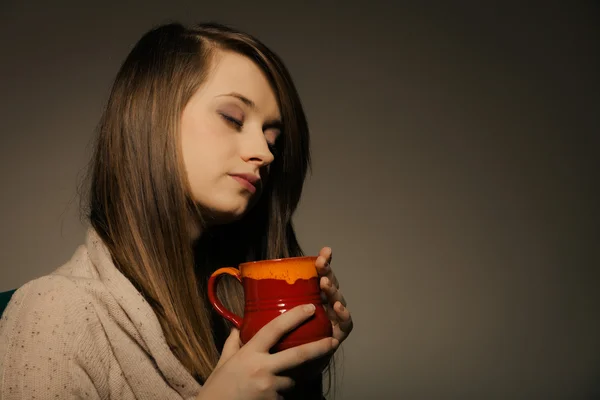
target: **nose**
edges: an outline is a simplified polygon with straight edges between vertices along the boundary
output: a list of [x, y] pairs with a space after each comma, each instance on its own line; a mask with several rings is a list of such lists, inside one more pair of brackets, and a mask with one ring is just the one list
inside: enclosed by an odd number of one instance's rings
[[264, 134], [261, 128], [257, 128], [247, 132], [244, 136], [242, 145], [241, 146], [241, 157], [246, 162], [253, 163], [259, 167], [263, 167], [268, 165], [273, 162], [274, 156], [271, 152]]

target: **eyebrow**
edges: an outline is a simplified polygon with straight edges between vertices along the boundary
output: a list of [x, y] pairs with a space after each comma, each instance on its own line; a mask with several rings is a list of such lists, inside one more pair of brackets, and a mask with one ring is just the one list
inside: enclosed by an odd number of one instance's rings
[[[252, 100], [241, 94], [236, 92], [232, 92], [216, 96], [217, 97], [221, 97], [225, 96], [232, 97], [236, 98], [244, 103], [245, 105], [254, 110], [258, 109], [256, 105]], [[265, 122], [264, 129], [276, 128], [275, 129], [283, 130], [283, 122], [279, 119], [268, 120], [266, 124]]]
[[250, 108], [255, 109], [257, 108], [255, 103], [251, 100], [243, 95], [236, 92], [230, 92], [232, 93], [228, 93], [217, 96], [218, 97], [228, 96], [229, 97], [234, 97], [238, 99], [248, 106]]

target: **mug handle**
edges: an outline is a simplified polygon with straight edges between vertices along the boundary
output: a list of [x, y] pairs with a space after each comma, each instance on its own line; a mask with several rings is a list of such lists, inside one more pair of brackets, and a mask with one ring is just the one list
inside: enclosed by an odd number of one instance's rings
[[212, 273], [208, 282], [208, 295], [210, 303], [221, 316], [233, 323], [235, 327], [241, 330], [242, 322], [242, 318], [226, 309], [216, 295], [216, 290], [219, 279], [221, 278], [223, 274], [227, 274], [233, 276], [241, 283], [242, 281], [241, 273], [238, 269], [229, 267], [221, 268]]

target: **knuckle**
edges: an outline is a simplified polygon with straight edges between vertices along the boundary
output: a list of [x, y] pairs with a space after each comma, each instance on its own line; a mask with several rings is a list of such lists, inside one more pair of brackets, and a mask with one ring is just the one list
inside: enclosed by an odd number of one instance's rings
[[264, 368], [263, 367], [260, 363], [254, 362], [250, 362], [248, 365], [249, 372], [251, 377], [254, 379], [260, 380], [265, 374]]
[[256, 381], [256, 389], [261, 393], [266, 393], [272, 390], [272, 389], [274, 385], [274, 378], [265, 374], [258, 379]]

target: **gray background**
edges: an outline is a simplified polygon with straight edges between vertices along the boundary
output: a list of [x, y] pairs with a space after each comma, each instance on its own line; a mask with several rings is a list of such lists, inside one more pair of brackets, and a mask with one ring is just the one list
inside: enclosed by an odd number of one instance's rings
[[476, 399], [600, 398], [599, 149], [599, 54], [600, 8], [597, 2], [541, 2], [525, 5], [466, 2], [400, 5], [389, 2], [200, 2], [59, 2], [3, 0], [0, 6], [0, 185], [1, 189], [0, 290], [14, 288], [61, 265], [83, 239], [84, 229], [79, 220], [75, 188], [90, 156], [90, 141], [115, 73], [131, 46], [152, 25], [173, 20], [188, 22], [212, 20], [228, 23], [254, 33], [283, 57], [295, 78], [311, 124], [315, 167], [296, 219], [301, 243], [309, 254], [328, 244], [334, 249], [334, 265], [355, 320], [355, 330], [342, 349], [337, 399]]

